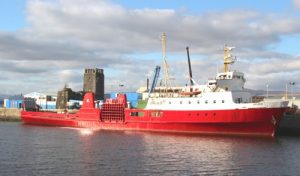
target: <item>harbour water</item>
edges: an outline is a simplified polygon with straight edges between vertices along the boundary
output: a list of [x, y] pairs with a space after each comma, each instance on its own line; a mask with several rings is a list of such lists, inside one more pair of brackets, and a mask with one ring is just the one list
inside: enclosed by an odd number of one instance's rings
[[278, 136], [274, 139], [266, 138], [233, 137], [217, 136], [185, 135], [160, 133], [140, 132], [105, 131], [93, 131], [68, 128], [54, 127], [45, 127], [26, 125], [16, 122], [2, 122], [0, 125], [0, 146], [1, 154], [0, 175], [4, 176], [27, 175], [111, 175], [168, 175], [172, 176], [177, 175], [299, 175], [300, 171], [300, 136]]

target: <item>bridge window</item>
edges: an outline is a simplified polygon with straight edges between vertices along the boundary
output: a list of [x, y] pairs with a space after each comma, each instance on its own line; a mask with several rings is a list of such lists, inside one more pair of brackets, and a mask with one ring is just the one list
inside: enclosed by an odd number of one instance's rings
[[155, 111], [151, 112], [150, 116], [151, 114], [151, 117], [161, 117], [163, 114], [163, 112], [159, 111]]
[[225, 100], [222, 100], [222, 103], [225, 103]]
[[238, 98], [234, 101], [237, 103], [242, 103], [242, 98]]
[[206, 105], [208, 102], [208, 100], [205, 100]]
[[213, 100], [213, 103], [216, 103], [216, 100]]
[[144, 117], [145, 113], [143, 112], [130, 112], [130, 116], [133, 117]]

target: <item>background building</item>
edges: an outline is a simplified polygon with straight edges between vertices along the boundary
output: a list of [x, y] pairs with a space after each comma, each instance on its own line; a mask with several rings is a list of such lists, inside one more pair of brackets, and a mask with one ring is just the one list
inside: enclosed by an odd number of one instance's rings
[[95, 98], [98, 100], [103, 100], [104, 98], [104, 74], [103, 69], [100, 69], [97, 68], [93, 69], [85, 69], [85, 71], [83, 81], [83, 92], [92, 92], [95, 94]]
[[57, 95], [57, 99], [56, 103], [57, 109], [67, 109], [69, 105], [68, 102], [76, 100], [80, 100], [80, 102], [83, 98], [83, 96], [82, 92], [76, 92], [72, 91], [72, 89], [67, 87], [66, 85], [63, 89], [64, 90], [58, 91]]
[[43, 109], [56, 109], [56, 97], [53, 95], [41, 93], [36, 92], [32, 92], [27, 94], [26, 95], [25, 93], [24, 98], [33, 98], [38, 106], [39, 106]]

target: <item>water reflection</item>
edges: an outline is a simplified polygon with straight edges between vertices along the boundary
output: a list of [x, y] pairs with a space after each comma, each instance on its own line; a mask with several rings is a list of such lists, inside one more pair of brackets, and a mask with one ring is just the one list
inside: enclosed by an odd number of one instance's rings
[[[188, 174], [188, 175], [197, 173], [200, 174], [219, 174], [223, 173], [232, 174], [241, 174], [247, 164], [254, 166], [256, 165], [250, 161], [253, 154], [253, 151], [247, 149], [259, 149], [276, 143], [276, 140], [272, 140], [248, 138], [224, 137], [189, 135], [185, 135], [145, 134], [145, 140], [144, 140], [146, 148], [145, 153], [146, 163], [148, 167], [158, 168], [159, 174], [169, 173], [170, 174]], [[244, 166], [239, 163], [242, 160], [246, 161]]]
[[65, 127], [59, 127], [63, 129], [68, 129], [76, 131], [79, 131], [77, 132], [81, 135], [79, 136], [89, 136], [93, 134], [95, 132], [93, 131], [97, 131], [95, 129], [85, 128], [79, 128]]
[[79, 130], [81, 135], [84, 136], [88, 136], [93, 134], [93, 130], [89, 129], [81, 129]]
[[0, 175], [288, 175], [296, 175], [300, 172], [298, 168], [298, 164], [300, 160], [300, 138], [257, 138], [206, 136], [159, 133], [151, 133], [147, 132], [91, 130], [83, 129], [29, 126], [19, 125], [5, 126], [0, 128], [0, 146], [2, 150], [1, 157], [5, 160], [0, 167]]

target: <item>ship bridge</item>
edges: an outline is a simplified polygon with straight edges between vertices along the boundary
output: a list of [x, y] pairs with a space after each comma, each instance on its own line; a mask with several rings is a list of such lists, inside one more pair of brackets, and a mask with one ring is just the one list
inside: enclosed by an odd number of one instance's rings
[[230, 71], [228, 72], [218, 73], [215, 79], [216, 79], [217, 85], [217, 86], [226, 90], [232, 91], [239, 90], [239, 91], [244, 90], [244, 85], [246, 81], [244, 77], [244, 73], [235, 71]]
[[229, 64], [233, 64], [237, 61], [236, 56], [231, 55], [229, 52], [236, 47], [229, 47], [225, 45], [224, 50], [224, 72], [220, 73], [218, 73], [215, 79], [216, 81], [216, 86], [225, 90], [226, 91], [243, 91], [244, 89], [244, 85], [246, 81], [244, 77], [244, 73], [236, 71], [230, 71], [228, 66]]

